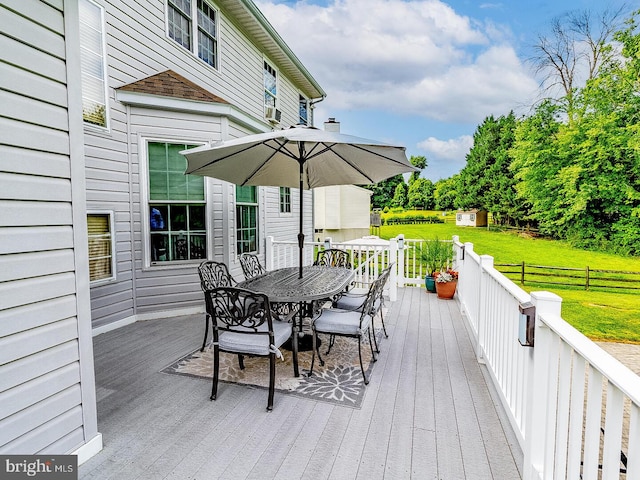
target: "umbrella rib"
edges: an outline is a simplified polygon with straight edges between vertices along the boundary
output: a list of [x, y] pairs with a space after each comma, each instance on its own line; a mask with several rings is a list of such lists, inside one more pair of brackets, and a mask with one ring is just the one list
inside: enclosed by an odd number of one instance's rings
[[235, 151], [224, 156], [213, 160], [200, 166], [191, 172], [192, 174], [205, 168], [215, 164], [228, 158], [245, 152], [250, 150], [260, 145], [262, 145], [260, 143], [252, 144], [238, 151]]
[[280, 152], [286, 155], [295, 160], [297, 160], [297, 157], [284, 148], [287, 145], [288, 141], [284, 140], [281, 144], [277, 139], [273, 140], [278, 143], [278, 147], [273, 146], [268, 143], [264, 142], [260, 144], [273, 150], [272, 154], [267, 157], [255, 170], [248, 175], [241, 185], [244, 186], [273, 158], [276, 154]]
[[[306, 161], [327, 151], [331, 151], [342, 160], [363, 176], [368, 179], [371, 184], [376, 183], [372, 178], [361, 169], [354, 164], [346, 158], [338, 153], [331, 148], [338, 143], [334, 143], [330, 145], [324, 144], [325, 148], [306, 157]], [[383, 155], [381, 155], [356, 145], [350, 145], [353, 147], [364, 151], [368, 153], [399, 163], [392, 159]]]

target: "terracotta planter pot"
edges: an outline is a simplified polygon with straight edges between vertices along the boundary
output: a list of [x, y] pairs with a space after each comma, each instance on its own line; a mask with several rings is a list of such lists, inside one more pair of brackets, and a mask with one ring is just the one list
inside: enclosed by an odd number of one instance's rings
[[457, 285], [457, 281], [453, 281], [451, 282], [436, 282], [436, 291], [438, 298], [447, 299], [452, 299], [455, 293]]

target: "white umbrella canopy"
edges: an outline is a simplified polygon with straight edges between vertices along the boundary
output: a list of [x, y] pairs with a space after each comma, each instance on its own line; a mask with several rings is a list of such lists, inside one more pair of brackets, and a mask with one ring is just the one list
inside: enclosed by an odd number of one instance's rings
[[[179, 152], [187, 158], [188, 167], [184, 173], [214, 177], [242, 186], [278, 186], [305, 189], [335, 185], [360, 185], [373, 184], [398, 174], [417, 171], [407, 159], [404, 147], [389, 145], [381, 142], [304, 126], [296, 126], [288, 129], [252, 135], [187, 150]], [[304, 240], [302, 229], [302, 195], [301, 191], [300, 220], [301, 231], [298, 236], [300, 252], [300, 275], [302, 275], [302, 251]]]

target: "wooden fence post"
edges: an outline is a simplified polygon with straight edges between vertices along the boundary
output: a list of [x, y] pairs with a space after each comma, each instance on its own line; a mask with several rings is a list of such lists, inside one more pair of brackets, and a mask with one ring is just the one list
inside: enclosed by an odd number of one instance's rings
[[590, 288], [590, 271], [589, 266], [586, 266], [586, 275], [585, 286], [585, 290], [589, 290]]
[[525, 284], [525, 261], [522, 261], [521, 272], [521, 281], [520, 279], [521, 285], [523, 285]]

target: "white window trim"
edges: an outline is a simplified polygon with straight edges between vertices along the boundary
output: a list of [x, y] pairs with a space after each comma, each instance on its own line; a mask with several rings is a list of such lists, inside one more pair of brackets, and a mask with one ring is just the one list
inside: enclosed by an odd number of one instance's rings
[[237, 193], [235, 184], [233, 187], [233, 200], [234, 204], [233, 208], [234, 216], [233, 230], [234, 240], [234, 247], [236, 258], [240, 255], [238, 248], [238, 228], [237, 207], [245, 205], [248, 206], [254, 206], [257, 208], [256, 221], [256, 251], [244, 252], [243, 253], [261, 254], [262, 230], [261, 226], [262, 222], [261, 216], [266, 208], [260, 208], [264, 201], [261, 201], [261, 195], [264, 189], [259, 186], [254, 186], [256, 189], [256, 203], [238, 202], [236, 193]]
[[107, 53], [106, 21], [105, 20], [105, 8], [101, 5], [92, 0], [85, 0], [99, 8], [101, 17], [102, 33], [102, 55], [103, 61], [104, 83], [105, 113], [105, 126], [90, 123], [83, 121], [85, 129], [103, 132], [110, 132], [110, 127], [109, 84]]
[[276, 75], [276, 87], [275, 104], [275, 108], [278, 109], [280, 108], [279, 104], [280, 104], [279, 98], [280, 96], [279, 91], [280, 93], [280, 74], [279, 70], [275, 67], [274, 63], [269, 60], [265, 57], [263, 57], [263, 66], [262, 70], [263, 78], [262, 82], [263, 98], [263, 107], [266, 116], [266, 110], [267, 106], [264, 100], [264, 94], [265, 90], [264, 85], [264, 63], [268, 64], [274, 71]]
[[90, 281], [90, 286], [92, 287], [113, 282], [117, 279], [116, 262], [116, 243], [115, 220], [115, 212], [107, 210], [87, 210], [86, 215], [107, 215], [109, 219], [110, 238], [111, 248], [111, 277]]
[[[278, 187], [278, 192], [277, 190], [278, 198], [278, 208], [279, 216], [282, 217], [292, 217], [293, 215], [292, 195], [291, 190], [293, 190], [289, 187]], [[289, 212], [283, 212], [281, 209], [282, 203], [281, 205], [280, 196], [280, 189], [283, 188], [289, 188]]]
[[[202, 140], [168, 137], [139, 136], [138, 146], [139, 144], [140, 194], [140, 211], [142, 243], [143, 271], [165, 269], [182, 269], [186, 266], [191, 266], [204, 260], [191, 260], [167, 262], [151, 264], [151, 236], [149, 210], [149, 177], [148, 144], [156, 142], [159, 143], [165, 143], [199, 145], [205, 144]], [[209, 228], [211, 224], [209, 220], [213, 214], [213, 208], [212, 204], [209, 200], [207, 177], [204, 177], [205, 229], [206, 233], [207, 259], [211, 258], [211, 241], [212, 233]]]
[[173, 45], [183, 51], [188, 51], [201, 63], [212, 70], [219, 73], [221, 70], [221, 65], [220, 46], [221, 42], [220, 19], [221, 13], [219, 8], [212, 2], [208, 0], [204, 0], [216, 13], [216, 53], [217, 65], [214, 67], [199, 57], [198, 52], [198, 43], [197, 32], [198, 28], [197, 21], [197, 15], [198, 11], [197, 4], [197, 0], [192, 0], [191, 10], [191, 26], [192, 36], [191, 49], [187, 49], [172, 38], [169, 33], [169, 9], [168, 0], [164, 0], [165, 18], [165, 36]]
[[[307, 126], [310, 125], [310, 115], [311, 103], [309, 99], [304, 95], [300, 92], [299, 93], [299, 101], [300, 103], [300, 98], [304, 98], [304, 99], [306, 103], [307, 119], [306, 124]], [[300, 122], [299, 104], [298, 107], [298, 122]]]

